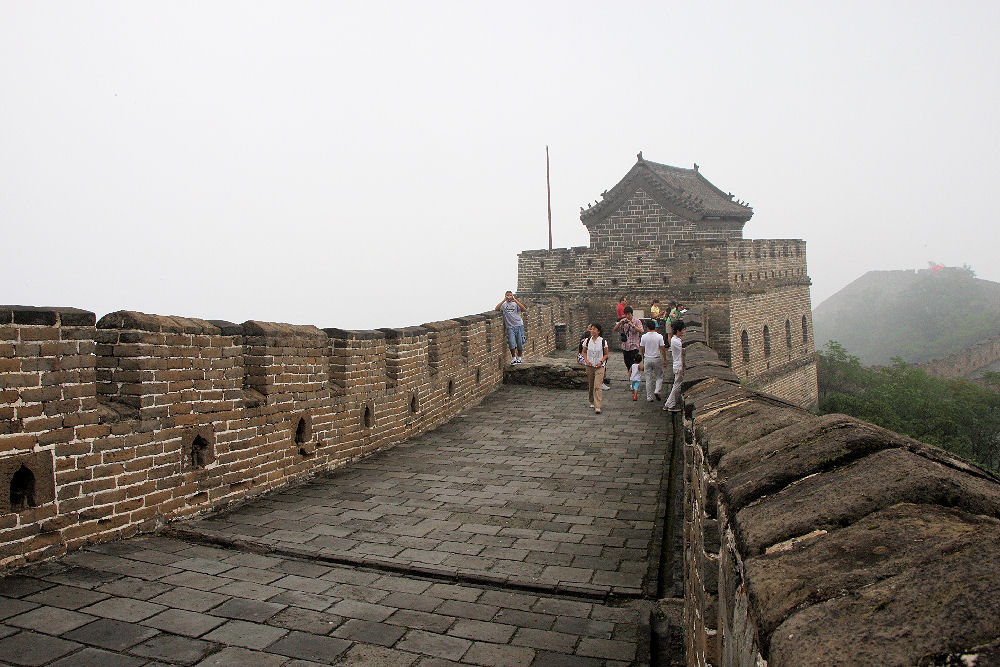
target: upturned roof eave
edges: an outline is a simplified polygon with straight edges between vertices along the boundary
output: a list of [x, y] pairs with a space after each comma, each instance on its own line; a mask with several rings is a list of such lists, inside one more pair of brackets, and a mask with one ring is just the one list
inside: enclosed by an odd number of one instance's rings
[[637, 162], [616, 185], [602, 194], [603, 200], [586, 209], [581, 207], [580, 220], [586, 227], [596, 219], [603, 219], [619, 207], [624, 199], [631, 194], [633, 183], [641, 174], [658, 192], [648, 193], [670, 209], [679, 208], [688, 214], [684, 216], [692, 220], [702, 220], [706, 218], [723, 218], [746, 222], [753, 216], [753, 209], [743, 204], [734, 203], [741, 211], [715, 209], [705, 205], [702, 199], [669, 182], [649, 165], [655, 165], [668, 169], [695, 174], [699, 181], [709, 186], [719, 197], [732, 199], [732, 195], [723, 192], [703, 176], [697, 169], [691, 170], [651, 162], [642, 158], [640, 153]]

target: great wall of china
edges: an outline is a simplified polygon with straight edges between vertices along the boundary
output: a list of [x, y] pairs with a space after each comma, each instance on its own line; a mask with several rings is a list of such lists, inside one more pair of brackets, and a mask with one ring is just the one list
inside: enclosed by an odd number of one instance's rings
[[[519, 291], [530, 293], [527, 357], [538, 359], [562, 346], [590, 320], [606, 321], [617, 293], [667, 296], [702, 306], [694, 311], [692, 334], [685, 338], [685, 408], [666, 447], [676, 457], [678, 482], [666, 507], [667, 531], [683, 537], [684, 595], [660, 605], [682, 618], [688, 665], [919, 664], [1000, 665], [1000, 479], [941, 450], [843, 416], [817, 417], [807, 409], [815, 403], [815, 369], [804, 246], [800, 240], [748, 241], [738, 237], [750, 209], [706, 203], [699, 173], [644, 163], [642, 159], [592, 222], [592, 248], [524, 252], [519, 258]], [[495, 391], [503, 381], [507, 357], [502, 321], [492, 312], [407, 328], [357, 331], [252, 321], [239, 324], [119, 311], [100, 318], [79, 309], [5, 306], [0, 308], [0, 485], [0, 563], [9, 570], [95, 544], [155, 531], [168, 522], [217, 510], [386, 450], [454, 418]], [[618, 248], [608, 229], [639, 229], [650, 238], [626, 237]], [[687, 195], [676, 181], [653, 181], [658, 171], [702, 188]], [[616, 273], [624, 252], [638, 271]], [[680, 216], [700, 209], [701, 221]]]

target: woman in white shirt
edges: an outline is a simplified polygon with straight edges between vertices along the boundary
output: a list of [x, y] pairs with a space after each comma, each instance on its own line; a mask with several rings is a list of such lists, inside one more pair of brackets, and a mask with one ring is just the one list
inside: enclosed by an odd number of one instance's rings
[[593, 322], [586, 330], [590, 335], [584, 343], [584, 359], [587, 371], [590, 406], [595, 408], [595, 414], [601, 414], [602, 398], [602, 387], [609, 350], [607, 342], [603, 339], [601, 326]]

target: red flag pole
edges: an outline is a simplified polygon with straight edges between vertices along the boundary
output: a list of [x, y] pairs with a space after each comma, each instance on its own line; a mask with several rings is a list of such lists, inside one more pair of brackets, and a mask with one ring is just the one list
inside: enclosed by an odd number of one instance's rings
[[553, 250], [552, 237], [551, 206], [551, 193], [549, 171], [549, 149], [546, 144], [546, 176], [547, 190], [548, 212], [548, 249]]

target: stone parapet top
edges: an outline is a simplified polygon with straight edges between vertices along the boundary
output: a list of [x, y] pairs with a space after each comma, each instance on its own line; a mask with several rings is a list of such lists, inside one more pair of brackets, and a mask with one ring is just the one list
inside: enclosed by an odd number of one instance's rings
[[488, 317], [484, 314], [479, 314], [477, 315], [459, 316], [452, 319], [462, 325], [467, 325], [485, 321], [488, 321]]
[[350, 339], [373, 340], [385, 339], [387, 334], [380, 330], [351, 330], [331, 327], [322, 329], [330, 338], [349, 340]]
[[96, 318], [94, 312], [68, 307], [39, 307], [16, 305], [0, 305], [0, 324], [31, 325], [95, 326]]
[[442, 321], [423, 323], [421, 326], [432, 332], [438, 332], [451, 330], [459, 327], [459, 323], [455, 320], [444, 320]]
[[211, 334], [217, 335], [223, 333], [219, 327], [207, 320], [174, 316], [165, 316], [143, 313], [135, 311], [117, 311], [106, 315], [97, 322], [97, 328], [104, 329], [130, 329], [162, 333]]
[[383, 333], [388, 340], [397, 340], [403, 338], [410, 338], [424, 336], [428, 335], [428, 331], [425, 327], [419, 326], [410, 326], [408, 327], [401, 327], [393, 328], [391, 327], [379, 328], [378, 331]]
[[[686, 559], [695, 564], [685, 603], [704, 612], [712, 608], [706, 599], [715, 597], [719, 610], [694, 631], [725, 646], [705, 646], [705, 657], [727, 652], [742, 665], [760, 657], [775, 667], [812, 664], [816, 655], [833, 664], [887, 664], [918, 664], [925, 655], [954, 653], [976, 657], [980, 647], [996, 641], [995, 622], [1000, 606], [995, 594], [998, 543], [984, 537], [1000, 531], [1000, 477], [949, 452], [845, 415], [815, 415], [791, 403], [718, 376], [708, 347], [685, 347], [685, 411], [691, 435], [686, 456], [688, 492], [697, 494], [696, 511], [686, 517], [695, 538], [686, 541]], [[689, 636], [688, 650], [696, 651], [696, 641]]]
[[253, 336], [292, 337], [307, 338], [328, 339], [327, 335], [323, 330], [311, 325], [296, 325], [281, 323], [256, 321], [250, 320], [241, 325], [243, 335]]

